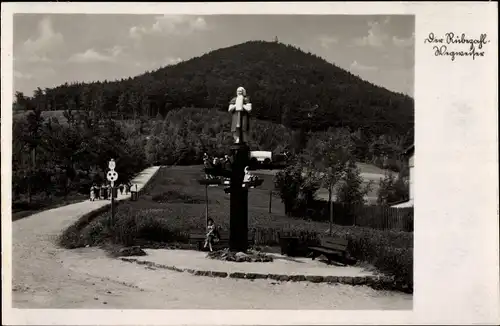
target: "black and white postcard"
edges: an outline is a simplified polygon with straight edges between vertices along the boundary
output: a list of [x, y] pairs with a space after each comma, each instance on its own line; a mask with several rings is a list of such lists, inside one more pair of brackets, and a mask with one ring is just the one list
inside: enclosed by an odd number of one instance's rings
[[18, 3], [2, 4], [2, 277], [4, 322], [8, 324], [151, 325], [198, 324], [499, 324], [498, 125], [497, 3], [296, 3]]

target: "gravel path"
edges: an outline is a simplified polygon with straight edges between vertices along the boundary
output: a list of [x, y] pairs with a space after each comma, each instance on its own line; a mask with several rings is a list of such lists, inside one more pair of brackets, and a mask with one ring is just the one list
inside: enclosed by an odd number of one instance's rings
[[[106, 203], [102, 201], [91, 202], [87, 201], [43, 212], [17, 221], [13, 223], [13, 308], [61, 308], [164, 309], [174, 308], [195, 309], [306, 309], [412, 309], [412, 296], [395, 292], [376, 291], [367, 287], [303, 283], [279, 283], [268, 280], [245, 280], [210, 278], [162, 270], [154, 270], [147, 267], [129, 263], [107, 257], [102, 250], [94, 248], [86, 248], [74, 250], [66, 250], [56, 247], [55, 240], [62, 230], [78, 219], [83, 214]], [[140, 187], [155, 170], [149, 169], [142, 173], [136, 181]]]

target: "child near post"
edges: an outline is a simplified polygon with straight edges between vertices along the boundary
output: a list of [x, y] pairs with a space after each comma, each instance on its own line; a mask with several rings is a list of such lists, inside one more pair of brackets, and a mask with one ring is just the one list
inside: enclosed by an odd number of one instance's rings
[[208, 245], [210, 251], [212, 252], [213, 251], [212, 244], [218, 241], [217, 229], [213, 219], [209, 218], [207, 222], [207, 232], [204, 247], [205, 249]]

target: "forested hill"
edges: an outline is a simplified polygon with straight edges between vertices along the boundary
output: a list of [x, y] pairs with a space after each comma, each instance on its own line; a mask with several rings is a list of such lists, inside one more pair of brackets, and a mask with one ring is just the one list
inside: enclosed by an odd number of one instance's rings
[[24, 98], [22, 94], [17, 94], [16, 109], [24, 109], [34, 106], [41, 106], [43, 110], [92, 110], [104, 113], [115, 112], [118, 116], [131, 117], [166, 115], [169, 110], [183, 107], [214, 108], [226, 109], [230, 98], [234, 96], [237, 86], [244, 86], [252, 101], [256, 118], [279, 123], [292, 128], [303, 128], [313, 131], [325, 130], [331, 127], [348, 127], [353, 131], [361, 129], [366, 136], [388, 135], [395, 136], [405, 135], [413, 128], [414, 112], [413, 99], [405, 95], [392, 92], [367, 82], [311, 53], [306, 53], [295, 47], [278, 43], [251, 41], [241, 44], [216, 50], [181, 63], [120, 81], [66, 84], [42, 92], [39, 88], [33, 98]]

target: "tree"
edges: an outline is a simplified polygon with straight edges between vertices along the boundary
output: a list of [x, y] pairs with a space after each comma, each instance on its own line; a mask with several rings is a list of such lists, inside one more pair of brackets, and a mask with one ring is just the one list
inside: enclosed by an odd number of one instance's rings
[[121, 92], [118, 98], [117, 105], [117, 110], [121, 116], [121, 119], [124, 119], [124, 114], [127, 113], [128, 105], [129, 105], [128, 101], [128, 97], [127, 92]]
[[129, 110], [133, 112], [133, 119], [136, 120], [137, 118], [137, 114], [140, 112], [142, 99], [141, 98], [136, 92], [131, 92], [128, 98], [128, 100]]
[[310, 138], [304, 152], [304, 156], [309, 169], [317, 170], [322, 175], [322, 184], [328, 191], [328, 197], [330, 230], [331, 235], [333, 220], [333, 191], [335, 186], [345, 175], [349, 168], [348, 163], [353, 160], [352, 153], [353, 144], [350, 138], [350, 134], [346, 130], [340, 129], [334, 132], [318, 134], [315, 138]]
[[292, 141], [291, 146], [293, 152], [295, 153], [299, 153], [303, 150], [307, 143], [307, 133], [302, 129], [297, 130], [299, 131], [294, 132]]
[[385, 206], [395, 202], [397, 202], [409, 199], [409, 191], [408, 186], [404, 180], [404, 177], [400, 175], [396, 178], [392, 173], [387, 173], [382, 180], [380, 179], [379, 187], [377, 195], [377, 204]]
[[291, 127], [292, 117], [292, 113], [289, 105], [287, 104], [286, 103], [283, 107], [283, 110], [281, 118], [281, 124], [282, 124], [286, 127], [290, 128]]
[[309, 206], [315, 199], [315, 194], [319, 189], [321, 185], [321, 175], [316, 172], [315, 170], [306, 168], [306, 165], [302, 163], [302, 171], [301, 178], [299, 195], [297, 205], [303, 207], [307, 210], [311, 206]]
[[302, 157], [298, 156], [288, 158], [288, 165], [285, 169], [278, 172], [275, 176], [274, 180], [275, 188], [279, 191], [281, 199], [285, 206], [285, 214], [290, 215], [300, 209], [303, 213], [309, 206], [309, 204], [313, 202], [315, 198], [315, 194], [320, 187], [321, 184], [319, 176], [315, 171], [308, 169]]
[[23, 111], [28, 110], [28, 102], [23, 92], [17, 92], [16, 91], [15, 96], [14, 110], [19, 111]]
[[74, 124], [75, 122], [75, 115], [76, 103], [73, 98], [69, 98], [67, 101], [67, 108], [64, 112], [63, 110], [63, 115], [67, 120], [69, 124]]
[[363, 186], [364, 181], [360, 174], [360, 171], [356, 164], [353, 160], [350, 160], [347, 166], [346, 172], [342, 178], [341, 182], [338, 187], [337, 198], [338, 202], [349, 206], [362, 204], [366, 203], [365, 202], [364, 196], [371, 191], [372, 187], [372, 181], [368, 182], [367, 184]]
[[285, 214], [290, 215], [293, 211], [295, 205], [300, 192], [303, 181], [302, 172], [304, 167], [300, 164], [295, 163], [278, 172], [275, 176], [274, 180], [275, 186], [279, 192], [280, 196], [285, 207]]
[[28, 180], [28, 203], [31, 203], [32, 193], [32, 184], [34, 172], [37, 168], [36, 163], [36, 152], [41, 143], [41, 133], [44, 119], [41, 114], [42, 112], [39, 105], [34, 110], [28, 114], [26, 127], [28, 132], [24, 134], [26, 138], [25, 141], [28, 145], [30, 156], [31, 156]]
[[26, 182], [29, 177], [31, 160], [26, 158], [24, 154], [31, 151], [28, 142], [29, 136], [27, 136], [28, 129], [26, 119], [14, 119], [12, 128], [14, 136], [12, 140], [12, 187], [13, 199], [16, 199], [20, 194], [25, 193], [27, 184]]
[[47, 106], [47, 101], [46, 94], [39, 86], [34, 92], [33, 99], [35, 103], [35, 109], [40, 111], [44, 111], [45, 110]]

